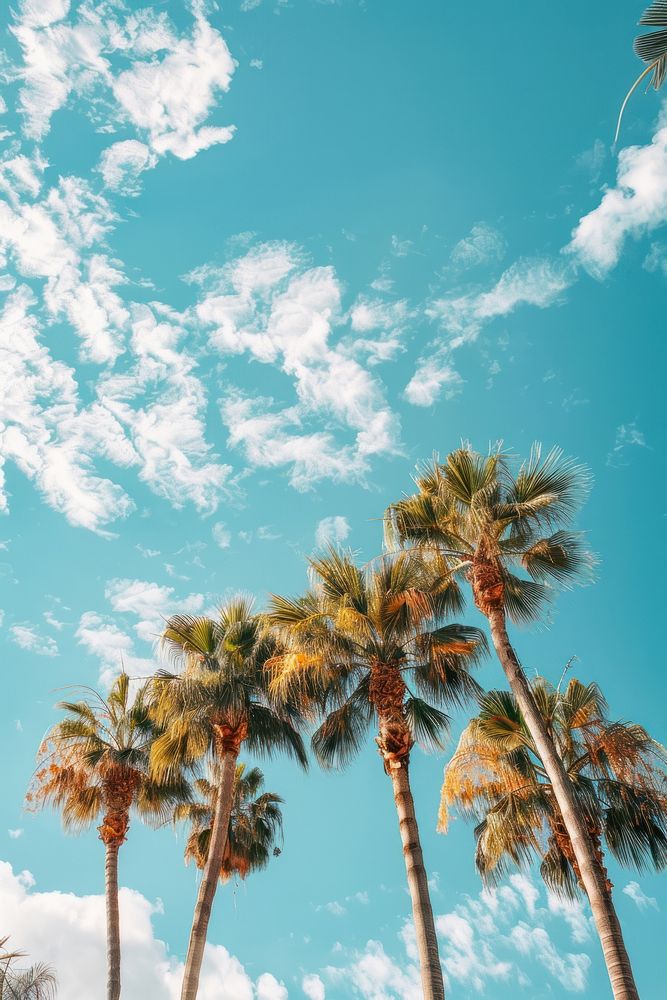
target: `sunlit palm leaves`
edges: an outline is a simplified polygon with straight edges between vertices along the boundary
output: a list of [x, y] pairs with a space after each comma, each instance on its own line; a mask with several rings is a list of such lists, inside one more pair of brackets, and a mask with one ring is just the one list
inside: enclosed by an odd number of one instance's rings
[[[281, 797], [272, 792], [263, 792], [264, 776], [259, 768], [246, 769], [244, 764], [237, 766], [233, 800], [226, 845], [220, 872], [221, 881], [226, 881], [233, 876], [244, 878], [251, 872], [264, 868], [273, 854], [281, 853], [277, 845], [282, 829]], [[191, 829], [186, 845], [185, 860], [193, 860], [199, 869], [203, 869], [207, 858], [219, 782], [214, 764], [211, 780], [202, 777], [194, 783], [198, 797], [195, 801], [178, 806], [174, 812], [174, 822], [185, 821]]]
[[[441, 801], [441, 829], [446, 827], [448, 808], [453, 805], [479, 821], [474, 833], [477, 841], [476, 863], [484, 879], [495, 884], [511, 866], [524, 866], [539, 858], [544, 881], [555, 891], [565, 895], [577, 894], [578, 874], [550, 784], [511, 693], [493, 690], [480, 699], [480, 711], [463, 733], [456, 752], [446, 769]], [[667, 867], [667, 793], [664, 752], [639, 725], [608, 721], [605, 702], [598, 687], [572, 679], [563, 693], [540, 678], [533, 683], [535, 699], [560, 752], [575, 789], [578, 804], [598, 850], [601, 841], [622, 864], [640, 869]]]
[[148, 714], [145, 686], [134, 692], [129, 677], [123, 673], [116, 680], [106, 698], [96, 691], [85, 689], [85, 696], [77, 701], [63, 701], [57, 706], [67, 714], [50, 730], [40, 750], [38, 770], [27, 797], [28, 804], [33, 807], [50, 806], [60, 810], [65, 827], [73, 832], [89, 827], [108, 808], [119, 784], [129, 788], [128, 810], [132, 806], [143, 816], [157, 823], [167, 818], [175, 804], [188, 796], [188, 786], [179, 773], [174, 772], [168, 781], [157, 781], [148, 773], [149, 753], [157, 731]]
[[184, 668], [181, 673], [159, 672], [151, 687], [151, 712], [162, 732], [152, 746], [151, 772], [163, 781], [182, 769], [196, 769], [205, 758], [212, 763], [217, 756], [216, 742], [221, 730], [237, 732], [248, 749], [269, 756], [285, 751], [306, 767], [307, 759], [298, 730], [305, 722], [299, 704], [288, 698], [277, 699], [269, 688], [269, 675], [266, 664], [278, 652], [275, 640], [267, 634], [247, 598], [239, 597], [228, 602], [221, 608], [217, 621], [202, 617], [174, 616], [167, 623], [162, 641]]
[[268, 663], [272, 673], [272, 690], [280, 696], [304, 697], [317, 705], [326, 718], [313, 737], [313, 749], [323, 766], [344, 766], [363, 744], [370, 727], [382, 716], [383, 707], [373, 696], [373, 677], [378, 665], [395, 668], [404, 696], [400, 713], [408, 738], [431, 747], [441, 747], [449, 719], [439, 707], [448, 704], [460, 704], [479, 690], [469, 671], [486, 649], [484, 635], [476, 628], [446, 623], [446, 616], [462, 602], [457, 582], [449, 576], [442, 578], [438, 559], [423, 559], [411, 551], [384, 556], [361, 569], [350, 555], [332, 548], [324, 555], [309, 560], [312, 590], [299, 600], [272, 596], [267, 617], [283, 648]]
[[493, 560], [504, 583], [504, 606], [513, 621], [522, 622], [536, 619], [555, 588], [590, 578], [594, 563], [581, 534], [563, 527], [572, 517], [588, 490], [591, 481], [587, 471], [556, 448], [543, 455], [539, 446], [534, 446], [529, 459], [516, 469], [509, 457], [497, 451], [485, 456], [466, 446], [450, 454], [444, 463], [437, 461], [419, 470], [415, 478], [418, 492], [393, 504], [386, 512], [385, 530], [388, 547], [416, 545], [440, 555], [443, 579], [467, 577], [477, 555]]

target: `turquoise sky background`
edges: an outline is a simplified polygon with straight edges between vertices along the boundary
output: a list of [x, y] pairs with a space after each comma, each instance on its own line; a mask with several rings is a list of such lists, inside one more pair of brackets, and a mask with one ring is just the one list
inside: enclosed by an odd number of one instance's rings
[[[665, 740], [661, 625], [664, 548], [664, 313], [667, 266], [667, 124], [658, 95], [633, 96], [616, 152], [610, 149], [618, 106], [639, 68], [630, 44], [643, 3], [474, 4], [387, 0], [137, 4], [20, 0], [2, 11], [0, 186], [0, 452], [6, 459], [0, 562], [4, 694], [0, 708], [4, 766], [0, 856], [0, 900], [14, 944], [59, 965], [62, 1000], [102, 997], [103, 855], [95, 833], [66, 839], [55, 816], [24, 814], [21, 802], [62, 686], [107, 683], [122, 662], [139, 677], [151, 671], [153, 639], [165, 614], [209, 608], [229, 592], [298, 592], [305, 584], [304, 558], [325, 536], [351, 545], [363, 560], [381, 548], [381, 513], [409, 484], [415, 463], [469, 438], [480, 450], [498, 439], [519, 456], [536, 440], [559, 445], [591, 467], [596, 483], [579, 519], [601, 561], [595, 586], [560, 596], [545, 627], [515, 635], [525, 666], [556, 680], [572, 655], [579, 678], [601, 682], [615, 716], [639, 722]], [[217, 895], [203, 999], [416, 1000], [415, 967], [404, 937], [409, 904], [390, 788], [371, 745], [345, 774], [303, 776], [284, 760], [265, 763], [267, 786], [285, 797], [285, 851], [265, 872]], [[451, 997], [606, 997], [606, 974], [584, 908], [551, 909], [535, 874], [507, 885], [504, 896], [480, 902], [471, 829], [458, 820], [446, 838], [434, 833], [443, 758], [413, 754], [414, 789]], [[127, 961], [124, 997], [175, 998], [197, 882], [172, 831], [149, 832], [136, 824], [121, 857]], [[620, 915], [643, 999], [661, 996], [665, 889], [656, 877], [610, 866]], [[486, 688], [503, 682], [491, 659], [478, 674]]]

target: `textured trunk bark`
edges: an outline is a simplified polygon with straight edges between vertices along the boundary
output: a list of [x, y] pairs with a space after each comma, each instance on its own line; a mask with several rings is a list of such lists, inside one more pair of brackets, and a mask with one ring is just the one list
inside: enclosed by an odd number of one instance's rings
[[504, 610], [500, 608], [490, 608], [485, 611], [488, 617], [494, 647], [527, 725], [552, 786], [577, 862], [589, 901], [600, 940], [615, 1000], [640, 1000], [610, 892], [606, 888], [606, 877], [595, 857], [594, 850], [583, 818], [578, 810], [570, 781], [546, 728], [545, 722], [538, 709], [528, 682], [507, 634]]
[[115, 843], [105, 845], [105, 887], [106, 909], [107, 955], [107, 1000], [119, 1000], [121, 992], [121, 980], [120, 975], [121, 959], [119, 909], [118, 896], [118, 856], [119, 846]]
[[186, 959], [181, 995], [181, 1000], [194, 1000], [197, 996], [200, 973], [213, 901], [217, 887], [228, 833], [228, 829], [233, 800], [234, 783], [238, 754], [237, 750], [223, 753], [220, 763], [220, 777], [207, 861], [205, 865], [197, 899]]
[[400, 762], [392, 762], [389, 767], [397, 810], [413, 914], [420, 964], [424, 1000], [444, 1000], [445, 993], [433, 915], [413, 801], [409, 780], [408, 761], [407, 757]]

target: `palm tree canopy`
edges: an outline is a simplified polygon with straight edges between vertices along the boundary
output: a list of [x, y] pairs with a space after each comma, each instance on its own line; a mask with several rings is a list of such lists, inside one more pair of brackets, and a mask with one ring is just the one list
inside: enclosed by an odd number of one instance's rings
[[183, 767], [197, 770], [203, 760], [214, 761], [221, 751], [232, 749], [237, 752], [242, 742], [252, 751], [269, 756], [285, 751], [307, 768], [307, 757], [299, 731], [306, 721], [302, 707], [293, 699], [276, 697], [270, 689], [268, 663], [277, 651], [275, 639], [268, 634], [260, 617], [253, 613], [253, 601], [240, 597], [229, 601], [221, 608], [217, 619], [179, 615], [170, 618], [163, 634], [163, 646], [182, 668], [180, 673], [160, 671], [151, 685], [151, 716], [163, 731], [152, 746], [151, 763], [152, 773], [163, 780]]
[[567, 586], [590, 579], [595, 561], [584, 545], [582, 534], [569, 528], [570, 521], [589, 490], [590, 477], [586, 469], [555, 448], [543, 456], [541, 446], [535, 445], [528, 460], [518, 465], [497, 449], [485, 456], [466, 446], [452, 452], [442, 464], [437, 457], [418, 470], [415, 480], [418, 491], [389, 506], [385, 516], [385, 533], [388, 547], [415, 545], [432, 549], [442, 560], [444, 572], [471, 580], [476, 601], [484, 612], [492, 602], [501, 602], [511, 619], [519, 623], [536, 619], [556, 586]]
[[[170, 816], [175, 805], [189, 797], [189, 786], [181, 775], [174, 773], [166, 780], [157, 781], [149, 773], [149, 753], [157, 732], [148, 712], [146, 685], [134, 693], [129, 676], [123, 672], [115, 681], [106, 697], [90, 688], [79, 701], [63, 701], [57, 706], [65, 712], [65, 717], [50, 730], [39, 751], [39, 766], [27, 797], [28, 804], [34, 808], [49, 805], [60, 810], [66, 829], [76, 832], [88, 827], [103, 814], [127, 811], [132, 806], [143, 816], [159, 824]], [[105, 840], [105, 827], [100, 827], [101, 836]], [[122, 843], [126, 830], [118, 832]]]
[[54, 1000], [57, 990], [57, 978], [52, 968], [44, 963], [38, 963], [26, 968], [16, 968], [15, 964], [16, 960], [24, 957], [24, 953], [17, 951], [8, 952], [5, 948], [9, 937], [0, 938], [0, 1000]]
[[[264, 774], [256, 767], [246, 770], [245, 764], [238, 764], [236, 771], [233, 798], [226, 845], [220, 872], [220, 881], [226, 881], [235, 874], [244, 880], [249, 873], [266, 867], [271, 856], [281, 853], [276, 843], [282, 831], [281, 797], [271, 792], [263, 792]], [[212, 766], [211, 778], [196, 779], [194, 786], [199, 798], [195, 801], [177, 806], [174, 812], [174, 822], [184, 821], [191, 826], [185, 852], [186, 861], [193, 860], [199, 869], [203, 869], [207, 860], [213, 820], [219, 785], [218, 764]]]
[[[465, 729], [453, 758], [446, 767], [441, 801], [440, 830], [446, 830], [448, 809], [452, 806], [478, 820], [476, 864], [484, 879], [493, 883], [503, 877], [509, 867], [526, 865], [539, 857], [544, 881], [556, 892], [571, 896], [577, 893], [579, 870], [548, 779], [513, 695], [505, 691], [492, 691], [480, 697], [480, 711]], [[640, 869], [663, 869], [667, 864], [667, 776], [664, 771], [665, 751], [637, 724], [609, 721], [605, 702], [596, 684], [585, 685], [573, 678], [563, 693], [540, 677], [532, 685], [534, 696], [574, 787], [577, 801], [601, 860], [601, 840], [621, 864]]]
[[343, 766], [359, 750], [371, 725], [385, 716], [395, 728], [397, 741], [408, 739], [407, 751], [416, 739], [430, 746], [441, 746], [449, 721], [442, 706], [463, 703], [480, 690], [469, 672], [486, 650], [486, 639], [479, 629], [447, 622], [450, 614], [461, 609], [462, 599], [458, 584], [449, 574], [442, 576], [440, 561], [409, 552], [383, 556], [361, 569], [355, 564], [352, 555], [330, 548], [324, 556], [309, 559], [312, 587], [302, 598], [272, 596], [267, 618], [284, 649], [271, 659], [272, 687], [280, 696], [299, 695], [314, 702], [327, 718], [313, 736], [313, 749], [324, 767]]

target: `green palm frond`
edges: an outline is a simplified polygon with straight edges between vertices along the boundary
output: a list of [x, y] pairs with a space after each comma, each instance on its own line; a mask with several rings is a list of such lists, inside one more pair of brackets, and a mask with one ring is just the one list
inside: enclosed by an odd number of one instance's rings
[[323, 722], [312, 737], [312, 747], [318, 761], [324, 768], [343, 768], [350, 762], [363, 746], [372, 718], [371, 712], [360, 701], [350, 699], [342, 706], [329, 712]]
[[[549, 781], [511, 692], [492, 690], [479, 697], [479, 713], [464, 730], [455, 753], [446, 768], [442, 794], [440, 827], [445, 831], [448, 808], [456, 806], [465, 817], [478, 817], [476, 862], [484, 880], [493, 883], [513, 867], [522, 867], [539, 858], [543, 880], [553, 891], [569, 898], [580, 891], [578, 878], [562, 841], [564, 825]], [[571, 678], [564, 692], [538, 676], [532, 683], [533, 695], [568, 771], [578, 808], [598, 852], [602, 840], [621, 864], [641, 870], [667, 868], [667, 775], [664, 770], [664, 759], [653, 751], [653, 741], [642, 727], [608, 720], [606, 702], [598, 686]]]
[[660, 28], [660, 30], [643, 34], [635, 38], [634, 45], [634, 51], [639, 58], [647, 64], [645, 68], [632, 85], [623, 100], [619, 114], [614, 139], [614, 144], [618, 141], [624, 112], [630, 98], [638, 86], [647, 76], [651, 77], [649, 85], [657, 91], [661, 88], [667, 74], [667, 25], [667, 3], [663, 0], [656, 0], [644, 12], [639, 22], [640, 26]]
[[426, 750], [440, 750], [444, 748], [449, 734], [451, 720], [449, 716], [432, 705], [417, 697], [408, 697], [405, 703], [405, 715], [408, 727], [413, 739], [421, 744]]

